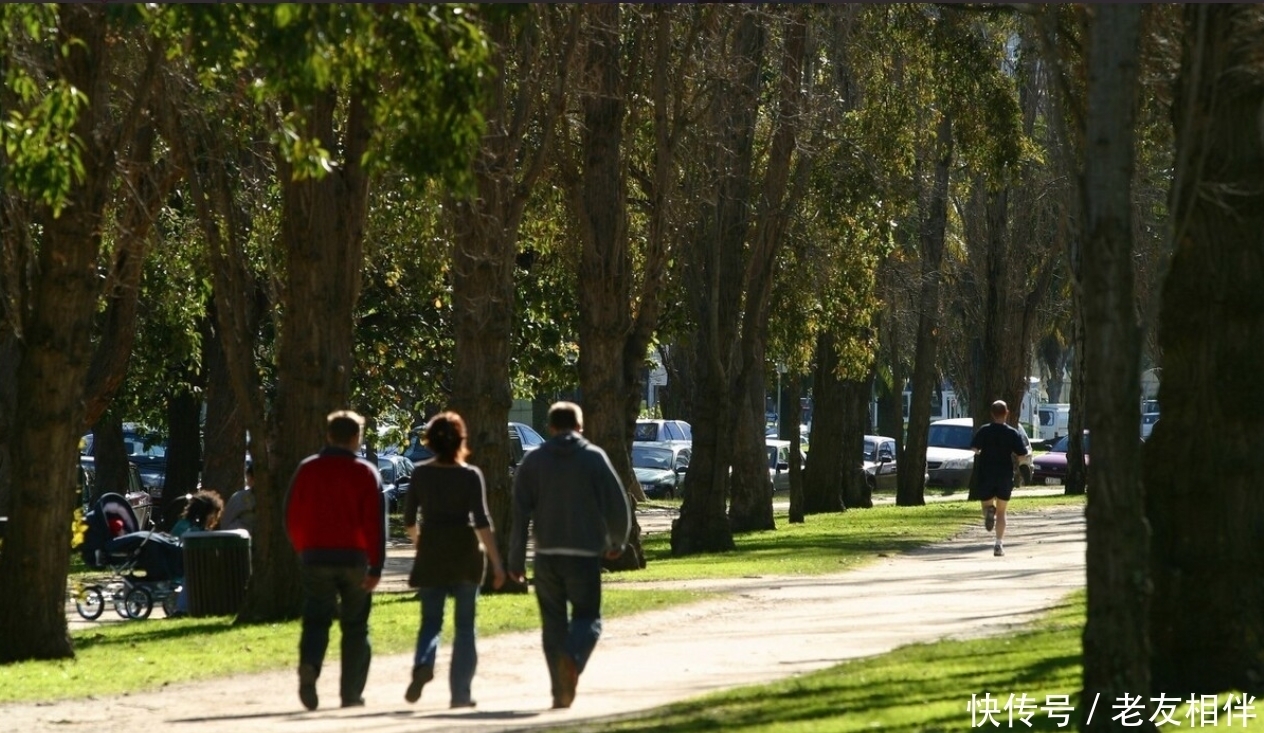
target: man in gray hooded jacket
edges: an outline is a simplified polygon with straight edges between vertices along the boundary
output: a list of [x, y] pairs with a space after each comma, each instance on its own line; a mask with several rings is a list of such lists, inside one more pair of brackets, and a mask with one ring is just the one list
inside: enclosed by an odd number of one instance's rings
[[543, 646], [552, 682], [553, 708], [569, 708], [575, 697], [577, 682], [601, 634], [601, 564], [603, 557], [616, 558], [623, 552], [628, 539], [631, 521], [630, 508], [621, 482], [605, 452], [582, 437], [582, 410], [577, 404], [559, 401], [550, 407], [548, 418], [551, 439], [525, 456], [516, 473], [513, 492], [514, 512], [507, 573], [520, 583], [524, 580], [528, 522], [532, 523], [535, 543], [534, 584], [541, 617]]

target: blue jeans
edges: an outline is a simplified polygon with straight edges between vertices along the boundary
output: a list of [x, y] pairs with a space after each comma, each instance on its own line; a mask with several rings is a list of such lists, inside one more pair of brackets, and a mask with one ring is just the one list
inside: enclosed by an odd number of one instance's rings
[[578, 671], [582, 673], [602, 631], [601, 612], [601, 558], [536, 554], [534, 562], [534, 576], [535, 590], [541, 618], [543, 646], [551, 677], [554, 697], [560, 692], [556, 675], [556, 661], [561, 653], [569, 654], [574, 660]]
[[359, 701], [366, 683], [371, 659], [371, 648], [368, 635], [368, 620], [371, 608], [371, 594], [362, 585], [366, 575], [366, 567], [308, 565], [301, 566], [301, 580], [304, 596], [299, 653], [300, 665], [310, 665], [319, 675], [328, 646], [330, 628], [334, 617], [338, 615], [341, 634], [341, 667], [340, 692], [343, 703]]
[[449, 673], [449, 680], [452, 705], [471, 702], [471, 685], [477, 666], [475, 615], [479, 586], [474, 583], [458, 583], [451, 585], [419, 588], [418, 593], [421, 603], [421, 625], [418, 634], [414, 662], [414, 666], [434, 666], [444, 619], [446, 598], [450, 596], [454, 599], [454, 633], [452, 661]]

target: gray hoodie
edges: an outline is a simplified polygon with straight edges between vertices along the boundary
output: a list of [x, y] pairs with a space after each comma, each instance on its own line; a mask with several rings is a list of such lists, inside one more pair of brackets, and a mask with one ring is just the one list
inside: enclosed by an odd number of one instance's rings
[[508, 572], [524, 573], [528, 522], [534, 522], [535, 553], [578, 556], [599, 556], [610, 550], [623, 550], [627, 542], [631, 523], [630, 508], [621, 482], [604, 451], [574, 432], [556, 435], [539, 448], [528, 453], [516, 471], [513, 490], [514, 514], [509, 551]]

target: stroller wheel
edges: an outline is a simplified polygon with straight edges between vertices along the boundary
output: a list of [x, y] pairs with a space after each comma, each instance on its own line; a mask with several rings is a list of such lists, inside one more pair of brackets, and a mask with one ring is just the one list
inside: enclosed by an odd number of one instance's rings
[[76, 610], [85, 620], [95, 620], [101, 616], [104, 610], [104, 596], [100, 586], [88, 586], [78, 591], [75, 600]]
[[124, 600], [123, 609], [127, 618], [138, 620], [146, 619], [151, 613], [153, 606], [153, 599], [151, 593], [143, 587], [135, 587], [128, 592]]
[[173, 617], [177, 612], [177, 596], [175, 592], [171, 592], [162, 599], [161, 605], [166, 617]]

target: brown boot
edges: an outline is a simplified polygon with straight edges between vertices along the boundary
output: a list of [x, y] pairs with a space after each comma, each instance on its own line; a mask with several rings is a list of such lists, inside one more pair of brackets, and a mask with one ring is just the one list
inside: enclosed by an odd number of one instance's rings
[[561, 653], [558, 657], [556, 664], [556, 675], [558, 686], [558, 691], [554, 698], [553, 709], [570, 708], [576, 695], [578, 676], [578, 670], [574, 659], [567, 653]]

